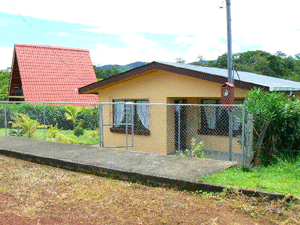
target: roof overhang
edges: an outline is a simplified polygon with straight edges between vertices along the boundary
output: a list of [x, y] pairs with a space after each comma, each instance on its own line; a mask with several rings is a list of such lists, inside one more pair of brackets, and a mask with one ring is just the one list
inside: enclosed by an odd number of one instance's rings
[[[107, 85], [111, 85], [115, 83], [129, 78], [153, 70], [161, 70], [179, 74], [197, 78], [209, 81], [218, 83], [223, 84], [228, 81], [227, 77], [220, 76], [215, 74], [211, 74], [193, 70], [185, 68], [182, 68], [157, 62], [153, 62], [145, 65], [125, 72], [98, 82], [93, 83], [83, 87], [79, 88], [78, 91], [81, 94], [86, 94], [97, 93], [97, 89], [103, 88]], [[269, 90], [269, 87], [237, 80], [235, 80], [235, 87], [243, 89], [250, 90], [254, 88], [254, 87], [261, 88], [265, 90]]]
[[300, 88], [288, 87], [271, 87], [270, 86], [269, 91], [274, 92], [278, 92], [276, 91], [280, 92], [293, 91], [300, 91]]

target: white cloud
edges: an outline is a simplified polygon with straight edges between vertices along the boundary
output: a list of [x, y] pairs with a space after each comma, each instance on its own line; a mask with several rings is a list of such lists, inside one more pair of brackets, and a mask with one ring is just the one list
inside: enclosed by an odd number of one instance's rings
[[[18, 13], [25, 16], [89, 25], [97, 28], [83, 29], [92, 32], [118, 34], [126, 46], [110, 47], [99, 42], [96, 50], [91, 51], [92, 59], [98, 63], [127, 63], [138, 60], [149, 61], [155, 60], [174, 61], [176, 57], [181, 57], [188, 61], [195, 61], [198, 55], [202, 55], [207, 59], [213, 59], [227, 51], [226, 41], [226, 9], [218, 9], [223, 0], [187, 0], [183, 1], [159, 0], [146, 1], [134, 0], [122, 0], [100, 1], [95, 0], [71, 1], [53, 0], [46, 5], [44, 1], [36, 0], [10, 0], [9, 4], [5, 1], [0, 2], [0, 11], [13, 14]], [[298, 44], [300, 36], [299, 32], [300, 26], [298, 17], [300, 5], [300, 1], [296, 0], [275, 1], [269, 0], [258, 0], [244, 1], [232, 0], [232, 20], [233, 52], [238, 52], [245, 49], [254, 50], [254, 46], [261, 46], [262, 50], [274, 53], [279, 49], [289, 55], [293, 55], [299, 52]], [[174, 49], [169, 50], [160, 44], [159, 40], [145, 38], [141, 33], [166, 34], [176, 34]], [[183, 48], [187, 49], [183, 52], [178, 50]], [[61, 37], [66, 36], [63, 31]], [[176, 45], [181, 46], [177, 50]]]
[[218, 1], [196, 0], [188, 0], [181, 2], [154, 0], [150, 2], [145, 1], [131, 0], [123, 1], [119, 0], [111, 1], [97, 1], [93, 0], [77, 1], [69, 1], [53, 0], [47, 4], [43, 1], [29, 0], [25, 1], [21, 0], [10, 0], [9, 5], [5, 2], [0, 2], [0, 11], [14, 14], [18, 13], [25, 16], [29, 16], [51, 20], [66, 21], [64, 22], [79, 23], [99, 27], [98, 32], [113, 33], [117, 32], [122, 33], [132, 32], [137, 33], [147, 32], [151, 33], [172, 34], [197, 34], [202, 33], [204, 28], [214, 27], [218, 26], [220, 18], [224, 18], [224, 11], [219, 10], [218, 5]]
[[179, 56], [181, 52], [171, 52], [162, 46], [157, 43], [153, 42], [152, 40], [146, 39], [143, 35], [139, 34], [125, 34], [120, 36], [125, 45], [124, 47], [110, 47], [106, 45], [102, 44], [97, 44], [97, 50], [91, 50], [91, 57], [94, 64], [112, 64], [116, 63], [124, 65], [138, 60], [141, 61], [151, 62], [152, 61], [175, 61], [175, 58]]
[[220, 37], [216, 35], [204, 34], [205, 35], [187, 36], [179, 36], [175, 39], [175, 43], [183, 45], [188, 50], [185, 54], [181, 56], [184, 59], [188, 62], [192, 62], [196, 61], [198, 56], [201, 55], [207, 60], [211, 60], [215, 59], [227, 51], [227, 45], [221, 42], [221, 41]]
[[13, 52], [13, 48], [11, 47], [0, 47], [0, 69], [7, 69], [7, 67], [11, 67], [12, 61]]

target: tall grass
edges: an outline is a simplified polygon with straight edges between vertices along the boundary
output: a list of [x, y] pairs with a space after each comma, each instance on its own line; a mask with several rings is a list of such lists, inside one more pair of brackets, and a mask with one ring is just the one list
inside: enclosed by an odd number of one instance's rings
[[[78, 143], [87, 145], [91, 145], [98, 144], [99, 142], [99, 135], [97, 131], [95, 130], [85, 130], [84, 135], [78, 136], [80, 137], [75, 136], [73, 130], [60, 130], [60, 133], [66, 137], [66, 138], [70, 139], [72, 143]], [[32, 138], [43, 140], [44, 140], [44, 129], [39, 129], [32, 134]], [[59, 143], [59, 139], [55, 138], [52, 138], [47, 135], [49, 131], [49, 130], [46, 129], [46, 140], [49, 141], [58, 141]], [[0, 129], [0, 135], [5, 135], [5, 129]], [[8, 135], [11, 129], [8, 129], [7, 131]]]
[[268, 191], [273, 192], [278, 192], [286, 194], [291, 194], [295, 196], [300, 196], [300, 157], [293, 160], [280, 160], [275, 164], [265, 167], [261, 167], [254, 169], [246, 170], [242, 168], [238, 167], [233, 167], [215, 174], [207, 176], [200, 180], [201, 181], [220, 184], [229, 186], [234, 187], [238, 187], [256, 189]]

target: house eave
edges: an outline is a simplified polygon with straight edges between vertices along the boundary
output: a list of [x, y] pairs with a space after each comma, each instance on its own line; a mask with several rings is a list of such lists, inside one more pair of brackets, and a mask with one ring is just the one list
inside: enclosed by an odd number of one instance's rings
[[[79, 94], [89, 94], [93, 93], [96, 94], [99, 89], [106, 86], [128, 79], [139, 74], [143, 74], [150, 71], [157, 70], [161, 70], [179, 74], [209, 81], [218, 83], [223, 84], [227, 82], [227, 78], [222, 76], [197, 71], [165, 64], [153, 61], [153, 62], [137, 68], [130, 70], [109, 78], [105, 79], [104, 80], [87, 85], [78, 89]], [[253, 89], [254, 87], [261, 88], [268, 91], [268, 87], [262, 85], [251, 83], [246, 82], [238, 80], [235, 80], [235, 87], [238, 88], [249, 90]]]

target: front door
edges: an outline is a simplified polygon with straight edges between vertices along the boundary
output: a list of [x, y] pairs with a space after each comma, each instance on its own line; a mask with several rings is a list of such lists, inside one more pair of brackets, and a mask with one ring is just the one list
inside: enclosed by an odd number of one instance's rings
[[178, 150], [182, 150], [186, 149], [186, 134], [187, 136], [186, 127], [186, 106], [180, 105], [182, 104], [186, 104], [188, 100], [184, 99], [178, 99], [174, 101], [175, 104], [179, 104], [177, 105], [175, 105], [175, 149]]

